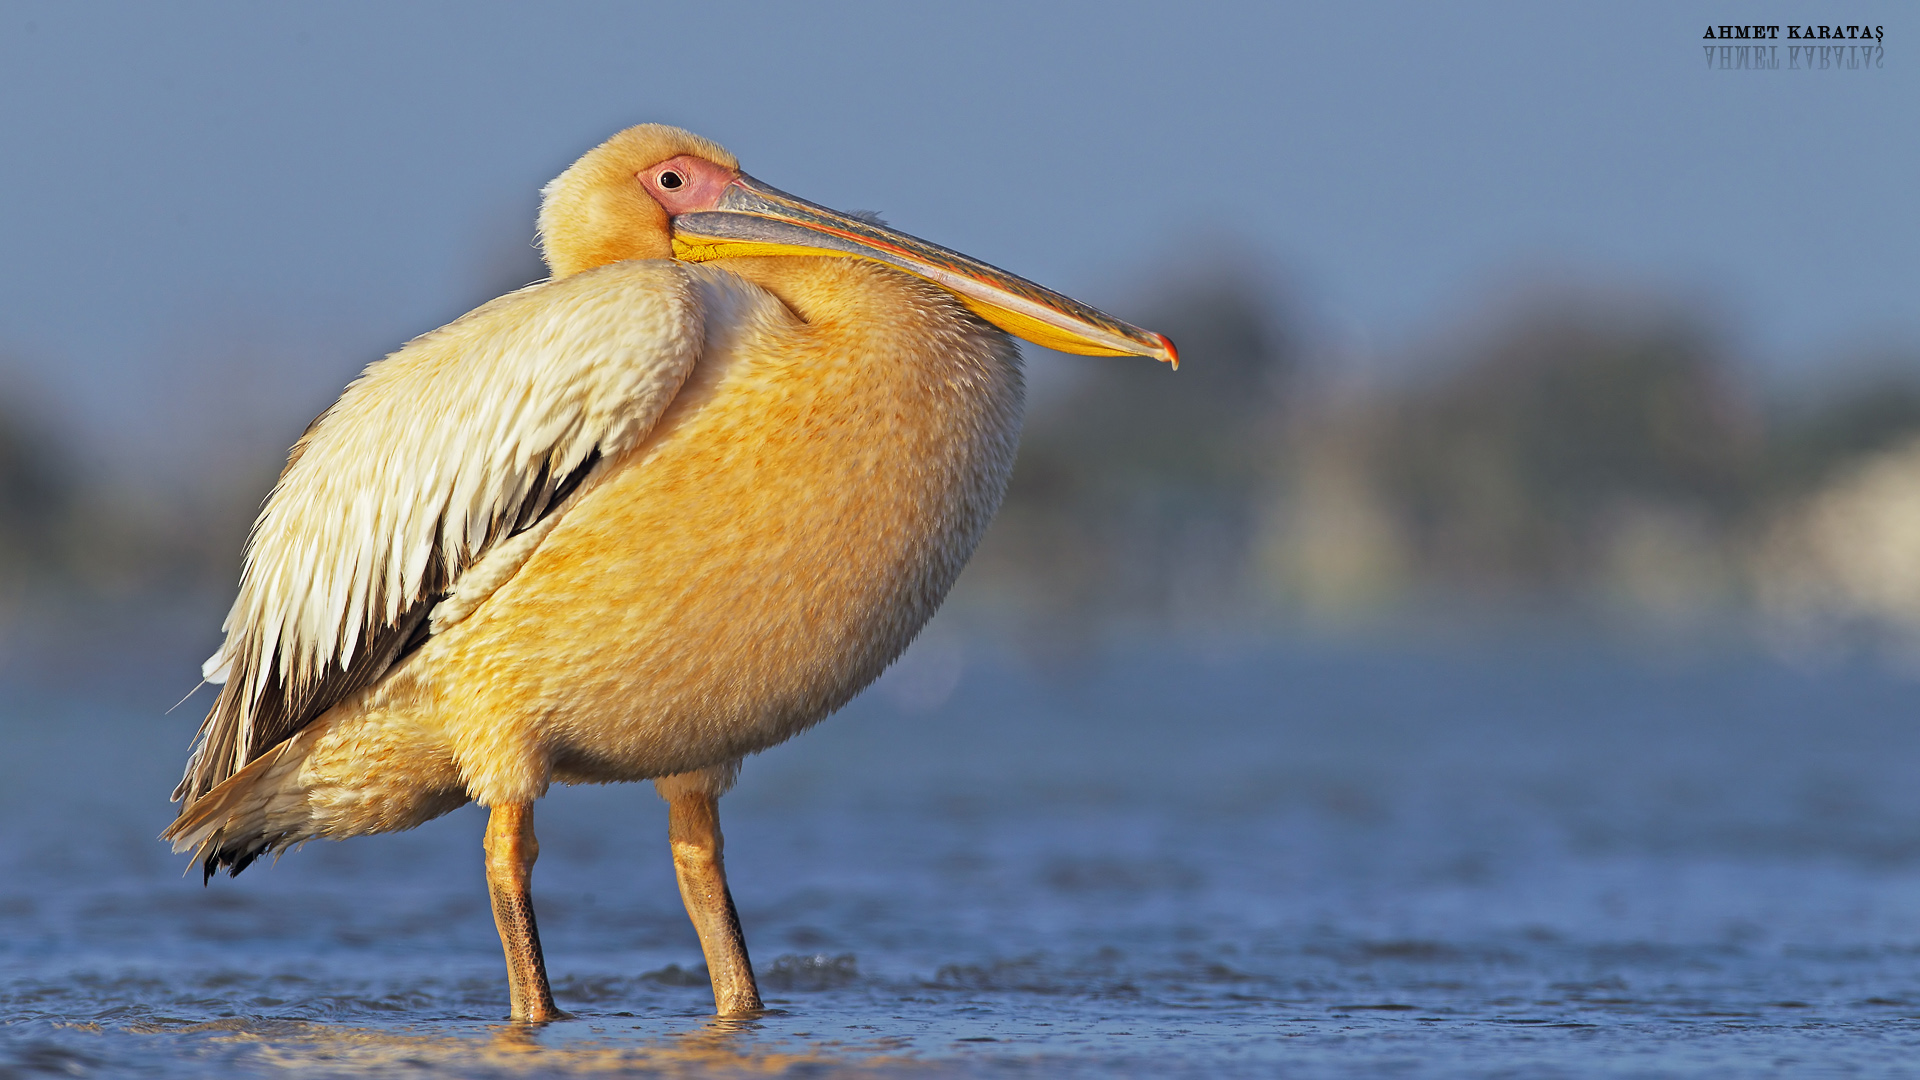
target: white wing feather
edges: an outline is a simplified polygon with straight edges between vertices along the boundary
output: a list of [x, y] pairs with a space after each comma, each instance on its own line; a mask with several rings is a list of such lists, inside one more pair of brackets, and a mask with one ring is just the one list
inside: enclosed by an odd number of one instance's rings
[[[249, 539], [239, 593], [223, 627], [227, 640], [204, 671], [230, 681], [209, 716], [181, 792], [192, 799], [257, 753], [254, 725], [263, 694], [296, 691], [347, 670], [375, 632], [388, 628], [503, 540], [528, 501], [599, 453], [606, 460], [643, 441], [690, 372], [703, 344], [703, 274], [667, 260], [617, 264], [505, 295], [370, 366], [299, 440]], [[223, 706], [235, 729], [215, 738]], [[210, 749], [225, 759], [196, 770]], [[437, 558], [445, 582], [427, 580]]]

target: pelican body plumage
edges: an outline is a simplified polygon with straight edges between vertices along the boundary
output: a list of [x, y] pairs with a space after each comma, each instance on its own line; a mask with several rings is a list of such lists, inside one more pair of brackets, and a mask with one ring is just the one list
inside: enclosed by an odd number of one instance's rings
[[556, 1017], [531, 906], [532, 805], [552, 784], [652, 780], [669, 805], [669, 841], [684, 901], [706, 954], [719, 1013], [748, 1014], [761, 1006], [722, 864], [717, 805], [743, 760], [823, 719], [880, 674], [935, 612], [996, 510], [1014, 459], [1023, 406], [1019, 351], [1010, 333], [1069, 351], [1177, 360], [1171, 342], [994, 268], [867, 220], [821, 208], [754, 180], [719, 146], [673, 127], [642, 124], [593, 149], [544, 189], [539, 226], [552, 278], [496, 299], [369, 366], [297, 442], [249, 537], [238, 594], [205, 675], [221, 685], [174, 797], [183, 805], [162, 838], [195, 855], [207, 878], [306, 841], [408, 829], [471, 801], [489, 808], [485, 871], [507, 962], [512, 1018], [536, 1023]]

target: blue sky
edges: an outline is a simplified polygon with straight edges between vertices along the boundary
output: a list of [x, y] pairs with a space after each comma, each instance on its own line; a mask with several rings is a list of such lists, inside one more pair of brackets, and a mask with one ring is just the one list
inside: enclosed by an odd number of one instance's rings
[[[1657, 294], [1708, 310], [1765, 371], [1794, 376], [1849, 350], [1920, 344], [1920, 138], [1920, 19], [1896, 4], [1364, 4], [1300, 10], [1254, 3], [680, 4], [46, 4], [14, 0], [0, 15], [0, 392], [50, 404], [110, 466], [181, 467], [245, 442], [285, 442], [364, 363], [462, 311], [524, 266], [539, 185], [608, 133], [643, 120], [674, 122], [721, 141], [763, 180], [831, 206], [882, 210], [895, 225], [1127, 314], [1168, 274], [1232, 245], [1290, 293], [1313, 333], [1392, 356], [1521, 284], [1554, 275]], [[1737, 17], [1747, 22], [1884, 24], [1884, 66], [1820, 71], [1712, 71], [1703, 60], [1704, 27]]]

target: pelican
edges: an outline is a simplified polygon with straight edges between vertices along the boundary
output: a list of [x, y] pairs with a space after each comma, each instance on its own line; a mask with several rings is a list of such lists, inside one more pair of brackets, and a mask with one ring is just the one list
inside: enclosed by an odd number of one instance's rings
[[819, 722], [878, 676], [934, 614], [998, 506], [1015, 456], [1023, 403], [1018, 337], [1074, 353], [1178, 359], [1172, 342], [968, 257], [785, 193], [749, 176], [722, 147], [677, 128], [642, 124], [592, 149], [544, 189], [538, 227], [551, 278], [496, 299], [370, 365], [297, 441], [249, 536], [237, 595], [205, 677], [221, 685], [174, 795], [180, 813], [161, 838], [195, 857], [207, 880], [303, 842], [409, 829], [472, 801], [488, 809], [484, 870], [506, 961], [513, 1020], [556, 1019], [532, 907], [533, 805], [552, 785], [650, 780], [669, 805], [669, 844], [683, 901], [706, 956], [719, 1015], [751, 1014], [762, 1007], [724, 871], [717, 807], [744, 759]]

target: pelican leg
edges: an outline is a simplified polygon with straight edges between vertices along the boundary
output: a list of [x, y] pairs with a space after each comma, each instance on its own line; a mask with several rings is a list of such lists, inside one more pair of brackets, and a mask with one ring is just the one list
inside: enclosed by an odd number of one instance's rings
[[541, 1023], [562, 1017], [553, 1001], [539, 941], [531, 895], [531, 871], [539, 853], [530, 803], [511, 803], [492, 808], [485, 836], [486, 872], [493, 911], [504, 951], [510, 987], [511, 1019], [522, 1022]]
[[723, 839], [717, 816], [717, 795], [707, 791], [681, 790], [669, 797], [669, 839], [679, 886], [687, 912], [699, 936], [711, 978], [718, 1016], [750, 1015], [763, 1009], [735, 908], [727, 886], [722, 857]]

